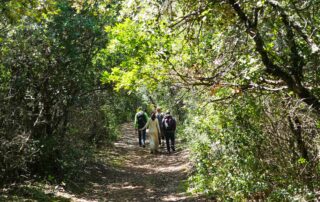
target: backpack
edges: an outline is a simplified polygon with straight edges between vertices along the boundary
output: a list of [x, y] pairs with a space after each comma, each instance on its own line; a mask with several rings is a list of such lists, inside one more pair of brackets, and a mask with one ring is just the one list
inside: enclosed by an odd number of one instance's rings
[[175, 128], [175, 121], [170, 115], [168, 118], [167, 116], [164, 120], [164, 129], [167, 131], [173, 131]]
[[137, 115], [137, 119], [138, 127], [139, 129], [144, 127], [147, 122], [146, 116], [145, 116], [144, 112], [139, 112]]

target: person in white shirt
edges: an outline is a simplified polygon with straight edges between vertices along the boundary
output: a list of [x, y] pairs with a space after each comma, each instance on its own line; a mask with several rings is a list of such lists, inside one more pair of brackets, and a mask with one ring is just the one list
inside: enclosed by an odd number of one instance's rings
[[149, 129], [148, 133], [150, 144], [150, 153], [157, 153], [159, 144], [159, 140], [158, 138], [160, 134], [161, 130], [160, 129], [160, 125], [156, 116], [154, 112], [151, 115], [151, 117], [143, 128], [139, 130], [143, 130], [147, 128]]

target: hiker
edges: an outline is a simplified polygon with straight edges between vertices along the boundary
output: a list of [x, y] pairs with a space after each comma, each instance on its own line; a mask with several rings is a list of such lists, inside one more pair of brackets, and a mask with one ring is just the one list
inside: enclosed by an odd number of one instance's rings
[[139, 146], [145, 147], [146, 133], [146, 129], [142, 130], [139, 129], [141, 129], [145, 126], [148, 120], [148, 116], [146, 112], [142, 110], [142, 107], [140, 107], [139, 106], [138, 111], [135, 116], [134, 123], [134, 125], [137, 132], [138, 130], [139, 142]]
[[[170, 147], [174, 153], [175, 149], [175, 135], [176, 125], [176, 121], [171, 115], [169, 111], [168, 111], [163, 119], [162, 124], [161, 124], [164, 130], [165, 137], [166, 141], [167, 151], [170, 155]], [[171, 148], [170, 145], [170, 141], [171, 143]]]
[[162, 138], [162, 143], [164, 146], [164, 133], [163, 129], [162, 124], [161, 125], [164, 116], [162, 112], [161, 114], [161, 109], [162, 108], [158, 107], [156, 109], [156, 118], [157, 118], [160, 125], [160, 131], [158, 139], [159, 139], [159, 145], [161, 145], [161, 140]]
[[149, 129], [148, 132], [148, 133], [150, 145], [150, 153], [154, 153], [154, 154], [158, 151], [159, 141], [158, 137], [160, 134], [160, 126], [157, 118], [156, 117], [155, 113], [154, 111], [151, 115], [151, 117], [143, 128], [139, 130], [146, 130], [147, 127]]

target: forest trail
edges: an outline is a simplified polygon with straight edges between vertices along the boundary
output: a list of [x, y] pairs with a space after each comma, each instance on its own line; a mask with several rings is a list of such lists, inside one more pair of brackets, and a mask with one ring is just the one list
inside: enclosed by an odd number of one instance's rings
[[185, 191], [185, 181], [190, 168], [188, 157], [188, 151], [181, 149], [179, 141], [177, 144], [177, 152], [166, 155], [165, 148], [160, 148], [160, 154], [154, 155], [149, 153], [148, 142], [145, 148], [139, 147], [137, 135], [131, 123], [127, 123], [122, 126], [122, 135], [118, 141], [114, 143], [113, 147], [100, 151], [97, 158], [100, 162], [85, 170], [85, 175], [86, 183], [81, 188], [85, 191], [79, 196], [69, 196], [65, 193], [60, 193], [60, 196], [71, 198], [72, 201], [120, 201], [128, 201], [208, 201], [208, 199], [195, 198], [188, 195]]

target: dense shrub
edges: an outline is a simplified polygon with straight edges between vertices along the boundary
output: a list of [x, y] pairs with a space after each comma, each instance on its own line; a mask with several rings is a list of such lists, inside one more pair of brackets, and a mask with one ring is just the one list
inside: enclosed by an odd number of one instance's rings
[[[0, 179], [1, 183], [20, 180], [31, 175], [39, 176], [53, 182], [77, 178], [76, 171], [82, 169], [96, 146], [113, 141], [119, 133], [120, 124], [125, 121], [131, 114], [131, 106], [135, 107], [136, 97], [130, 99], [122, 93], [113, 93], [111, 85], [102, 85], [100, 81], [102, 64], [93, 62], [96, 54], [108, 40], [103, 27], [114, 24], [118, 9], [118, 2], [111, 2], [107, 5], [111, 12], [102, 9], [100, 5], [87, 2], [80, 4], [65, 1], [45, 2], [34, 0], [29, 3], [9, 1], [7, 5], [0, 5], [0, 10], [6, 10], [5, 14], [1, 13], [0, 32], [0, 124]], [[11, 15], [17, 15], [15, 20], [11, 19]], [[19, 13], [14, 11], [19, 8]]]
[[[54, 183], [71, 180], [80, 179], [79, 172], [83, 171], [83, 169], [88, 161], [92, 160], [92, 154], [97, 146], [103, 146], [113, 141], [119, 136], [121, 124], [127, 121], [130, 121], [135, 112], [135, 109], [139, 102], [139, 97], [133, 95], [129, 96], [122, 93], [116, 93], [109, 91], [104, 91], [91, 94], [79, 100], [78, 106], [72, 107], [68, 114], [66, 126], [60, 125], [55, 129], [52, 135], [35, 133], [38, 136], [32, 136], [32, 134], [24, 133], [19, 134], [19, 130], [12, 130], [10, 134], [5, 132], [9, 132], [13, 122], [5, 122], [4, 118], [2, 122], [9, 125], [1, 128], [0, 151], [1, 154], [0, 161], [1, 168], [0, 175], [1, 182], [15, 181], [27, 178], [31, 175], [36, 175], [36, 176]], [[15, 127], [20, 128], [27, 127], [17, 118]]]
[[36, 142], [30, 139], [30, 134], [20, 134], [22, 135], [17, 135], [10, 138], [2, 136], [0, 139], [0, 187], [4, 183], [9, 180], [14, 179], [18, 176], [25, 179], [28, 177], [28, 164], [34, 162], [39, 151], [37, 145], [36, 147]]
[[[186, 124], [185, 132], [189, 138], [193, 152], [194, 173], [190, 178], [190, 191], [206, 193], [217, 197], [222, 200], [266, 199], [275, 200], [293, 200], [300, 197], [306, 199], [314, 197], [314, 193], [319, 187], [319, 162], [317, 158], [318, 152], [318, 143], [316, 138], [319, 133], [314, 116], [303, 103], [292, 99], [285, 99], [280, 96], [266, 96], [258, 97], [246, 96], [233, 101], [231, 106], [215, 104], [199, 111], [195, 110], [190, 111], [190, 118]], [[277, 104], [282, 103], [281, 107]]]

